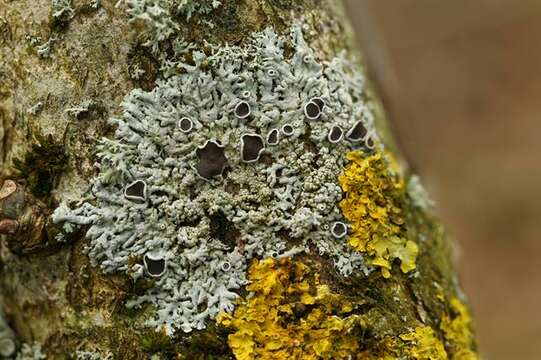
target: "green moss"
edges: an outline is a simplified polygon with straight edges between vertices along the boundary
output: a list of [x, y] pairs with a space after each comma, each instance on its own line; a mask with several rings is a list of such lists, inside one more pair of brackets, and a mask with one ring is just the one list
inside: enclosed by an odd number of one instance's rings
[[177, 345], [179, 355], [178, 359], [209, 360], [220, 360], [233, 359], [233, 355], [227, 343], [227, 337], [230, 331], [224, 327], [214, 324], [210, 324], [204, 331], [197, 331], [180, 339]]
[[143, 350], [150, 354], [161, 353], [165, 355], [169, 355], [174, 354], [175, 348], [171, 337], [166, 334], [165, 329], [163, 329], [160, 331], [155, 331], [151, 328], [142, 338], [141, 342]]
[[53, 206], [53, 201], [51, 197], [51, 192], [54, 188], [60, 175], [66, 170], [68, 162], [68, 157], [63, 145], [54, 141], [51, 135], [45, 136], [37, 134], [35, 143], [31, 146], [31, 150], [28, 152], [23, 160], [17, 159], [14, 162], [14, 167], [19, 173], [18, 180], [24, 182], [32, 194], [37, 198], [43, 201], [49, 206]]

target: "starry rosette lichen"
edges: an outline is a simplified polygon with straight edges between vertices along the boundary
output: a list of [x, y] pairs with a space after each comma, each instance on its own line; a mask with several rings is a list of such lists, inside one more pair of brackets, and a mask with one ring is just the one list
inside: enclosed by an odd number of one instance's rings
[[[54, 221], [87, 226], [88, 254], [93, 264], [98, 265], [106, 272], [125, 272], [135, 279], [150, 275], [157, 282], [147, 293], [128, 302], [129, 307], [150, 303], [156, 307], [156, 316], [148, 323], [157, 327], [165, 326], [168, 331], [200, 329], [221, 311], [232, 311], [237, 289], [246, 284], [245, 271], [253, 257], [288, 257], [300, 252], [316, 251], [334, 260], [337, 270], [344, 275], [357, 271], [369, 272], [360, 254], [347, 244], [347, 226], [338, 206], [343, 194], [337, 179], [348, 162], [345, 154], [359, 147], [369, 152], [379, 146], [371, 109], [367, 106], [364, 79], [352, 62], [342, 56], [318, 62], [313, 51], [305, 42], [299, 27], [293, 27], [291, 40], [280, 38], [270, 29], [254, 35], [250, 43], [244, 46], [213, 46], [205, 53], [195, 50], [191, 54], [192, 63], [168, 63], [178, 74], [161, 78], [152, 91], [134, 90], [124, 99], [122, 116], [110, 120], [117, 128], [114, 139], [103, 139], [98, 146], [97, 176], [91, 181], [91, 190], [86, 200], [66, 201], [55, 211]], [[283, 46], [290, 41], [294, 54], [286, 57]]]

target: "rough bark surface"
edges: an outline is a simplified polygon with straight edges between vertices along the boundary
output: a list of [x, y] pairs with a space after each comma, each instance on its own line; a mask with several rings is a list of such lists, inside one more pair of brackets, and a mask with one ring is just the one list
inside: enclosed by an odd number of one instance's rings
[[[340, 333], [348, 334], [348, 342], [334, 355], [329, 355], [322, 339], [309, 349], [301, 343], [286, 344], [287, 334], [279, 333], [283, 341], [274, 349], [245, 349], [263, 338], [238, 336], [243, 330], [242, 310], [209, 322], [206, 329], [171, 335], [145, 326], [146, 312], [124, 307], [128, 298], [145, 291], [144, 285], [124, 275], [103, 273], [99, 267], [92, 267], [84, 250], [86, 242], [84, 228], [71, 234], [67, 242], [54, 241], [60, 230], [49, 218], [62, 199], [83, 192], [94, 172], [96, 142], [103, 137], [111, 137], [115, 130], [106, 120], [121, 113], [121, 102], [132, 89], [152, 90], [162, 75], [158, 58], [144, 43], [149, 31], [145, 22], [131, 21], [124, 2], [74, 0], [63, 13], [47, 0], [0, 0], [0, 198], [0, 298], [0, 305], [7, 327], [12, 330], [19, 350], [19, 358], [40, 358], [39, 352], [28, 347], [35, 343], [49, 359], [81, 358], [156, 359], [303, 358], [434, 358], [477, 359], [471, 323], [453, 268], [450, 245], [437, 219], [424, 207], [406, 205], [403, 216], [407, 224], [407, 237], [419, 247], [413, 272], [396, 262], [389, 273], [375, 271], [343, 277], [338, 274], [324, 257], [306, 254], [294, 259], [256, 261], [248, 271], [251, 286], [240, 295], [246, 309], [264, 312], [269, 310], [255, 307], [253, 300], [261, 297], [272, 306], [272, 298], [282, 305], [291, 303], [296, 316], [280, 318], [280, 322], [309, 323], [304, 316], [318, 306], [325, 309], [334, 304], [341, 304], [341, 309], [319, 313], [318, 325], [347, 313], [348, 320], [339, 324]], [[172, 20], [180, 25], [169, 38], [159, 42], [163, 52], [171, 38], [182, 38], [205, 49], [205, 41], [214, 44], [243, 44], [252, 33], [271, 26], [277, 34], [288, 34], [293, 23], [301, 21], [306, 40], [320, 59], [329, 59], [342, 51], [355, 55], [351, 32], [340, 4], [330, 0], [223, 0], [219, 8], [203, 13], [194, 12], [191, 17], [179, 15]], [[281, 285], [297, 289], [295, 276], [286, 275], [293, 273], [315, 289], [309, 293], [316, 299], [298, 303], [287, 298], [292, 292], [269, 294], [257, 280], [272, 273]], [[383, 119], [378, 112], [378, 130], [389, 154], [400, 159]], [[406, 183], [412, 179], [407, 166], [398, 160]], [[323, 337], [339, 343], [333, 329]], [[306, 331], [305, 338], [314, 337], [311, 329], [295, 328], [297, 332]], [[377, 109], [377, 99], [366, 98]], [[272, 329], [260, 328], [261, 334]]]

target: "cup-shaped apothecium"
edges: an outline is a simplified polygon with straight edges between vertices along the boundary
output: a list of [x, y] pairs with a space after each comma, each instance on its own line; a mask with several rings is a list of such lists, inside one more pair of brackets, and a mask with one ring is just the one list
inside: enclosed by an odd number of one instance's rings
[[240, 147], [241, 159], [244, 162], [249, 163], [256, 162], [265, 148], [264, 145], [264, 139], [260, 135], [256, 134], [245, 134], [241, 136], [241, 143]]
[[186, 117], [184, 117], [180, 119], [178, 124], [181, 131], [185, 133], [189, 133], [193, 128], [193, 122], [190, 118]]
[[311, 100], [312, 101], [310, 101], [304, 105], [304, 113], [306, 117], [310, 120], [314, 120], [318, 119], [321, 115], [321, 109], [319, 105], [315, 102]]
[[234, 112], [236, 117], [240, 119], [244, 119], [251, 115], [251, 108], [249, 103], [245, 101], [240, 101], [236, 106]]
[[367, 134], [367, 130], [364, 125], [362, 121], [357, 121], [352, 127], [346, 134], [346, 138], [351, 141], [353, 142], [357, 142], [361, 141], [365, 138]]
[[145, 202], [147, 198], [147, 185], [145, 181], [141, 180], [137, 180], [125, 187], [124, 192], [124, 196], [129, 200], [136, 202]]
[[271, 129], [267, 135], [267, 144], [272, 145], [277, 145], [279, 142], [279, 130], [277, 129]]
[[199, 161], [196, 167], [197, 174], [207, 180], [217, 176], [222, 175], [224, 169], [227, 161], [224, 151], [224, 147], [215, 141], [213, 140], [207, 140], [203, 146], [197, 148], [196, 153]]
[[343, 137], [343, 133], [342, 129], [338, 126], [333, 126], [329, 132], [328, 134], [328, 138], [329, 142], [333, 143], [337, 143], [341, 141]]
[[147, 253], [144, 257], [144, 263], [147, 274], [153, 277], [160, 277], [165, 273], [166, 269], [166, 260], [160, 254], [156, 253]]
[[294, 131], [294, 130], [293, 126], [289, 124], [284, 124], [281, 129], [283, 134], [287, 136], [289, 136], [293, 135]]
[[347, 233], [347, 226], [345, 223], [341, 222], [334, 222], [331, 228], [331, 232], [335, 238], [340, 238], [344, 237]]

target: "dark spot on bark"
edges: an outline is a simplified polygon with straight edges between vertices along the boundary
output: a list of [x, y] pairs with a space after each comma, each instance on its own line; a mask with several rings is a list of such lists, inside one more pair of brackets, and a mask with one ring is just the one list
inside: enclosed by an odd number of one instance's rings
[[274, 163], [274, 159], [271, 154], [265, 153], [266, 154], [262, 154], [259, 159], [259, 162], [266, 165], [271, 165]]
[[177, 352], [183, 355], [187, 359], [192, 359], [196, 360], [201, 359], [226, 360], [235, 358], [228, 345], [227, 340], [228, 336], [231, 332], [231, 330], [210, 321], [205, 330], [197, 331], [193, 331], [189, 336], [185, 336], [175, 341], [177, 348]]
[[224, 189], [227, 192], [234, 195], [238, 194], [240, 190], [240, 186], [239, 184], [232, 181], [227, 181], [225, 186]]
[[153, 329], [149, 330], [146, 335], [143, 336], [141, 341], [143, 350], [148, 353], [151, 354], [159, 353], [171, 355], [172, 359], [175, 351], [175, 347], [171, 337], [166, 334], [165, 328], [162, 328], [159, 332]]
[[51, 33], [61, 33], [66, 31], [69, 27], [70, 23], [74, 16], [73, 12], [65, 11], [59, 16], [56, 17], [52, 15], [55, 10], [51, 9], [49, 25], [49, 29]]
[[308, 307], [305, 305], [301, 303], [295, 303], [293, 307], [293, 313], [294, 315], [297, 319], [302, 318], [308, 313]]
[[10, 25], [8, 21], [2, 18], [0, 18], [0, 43], [2, 43], [7, 42], [12, 40], [12, 31]]
[[237, 36], [241, 37], [239, 33], [241, 30], [249, 32], [252, 29], [241, 29], [247, 25], [247, 24], [238, 17], [237, 11], [240, 7], [238, 1], [229, 1], [223, 2], [222, 6], [218, 10], [220, 14], [219, 16], [213, 16], [213, 21], [218, 28], [223, 30], [216, 33], [223, 33], [223, 34], [229, 42], [237, 40]]
[[237, 241], [240, 237], [240, 231], [236, 229], [236, 228], [232, 222], [230, 222], [222, 212], [218, 212], [209, 216], [210, 220], [210, 237], [220, 241], [231, 249], [232, 249], [237, 245]]
[[159, 71], [159, 63], [151, 53], [149, 49], [139, 44], [131, 48], [128, 54], [128, 71], [133, 82], [139, 87], [146, 91], [151, 91], [156, 85], [156, 81]]
[[24, 160], [14, 159], [14, 167], [19, 173], [16, 180], [25, 184], [27, 189], [37, 198], [45, 202], [50, 207], [54, 207], [54, 201], [51, 196], [51, 192], [55, 187], [61, 174], [64, 172], [68, 165], [68, 158], [63, 145], [54, 141], [51, 135], [43, 136], [39, 134], [35, 134], [37, 142], [32, 145], [31, 149], [26, 155]]

